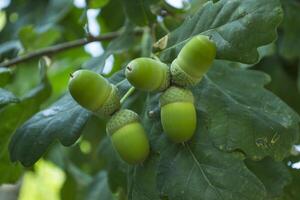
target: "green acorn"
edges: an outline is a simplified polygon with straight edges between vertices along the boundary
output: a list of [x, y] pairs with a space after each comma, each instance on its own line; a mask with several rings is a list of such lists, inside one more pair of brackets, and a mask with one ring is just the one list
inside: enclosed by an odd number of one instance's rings
[[146, 132], [140, 122], [139, 116], [134, 112], [128, 109], [124, 109], [119, 111], [114, 114], [107, 124], [106, 128], [108, 133], [111, 137], [112, 142], [114, 147], [120, 156], [123, 160], [130, 164], [137, 164], [143, 162], [147, 157], [149, 153], [149, 143]]
[[173, 86], [165, 91], [160, 97], [161, 117], [161, 121], [164, 132], [166, 133], [171, 140], [177, 143], [184, 142], [190, 139], [194, 134], [196, 127], [197, 120], [196, 111], [194, 104], [194, 97], [191, 91], [189, 90]]
[[156, 91], [161, 91], [167, 88], [168, 87], [170, 82], [170, 78], [169, 67], [165, 64], [159, 61], [149, 58], [145, 58], [141, 57], [143, 58], [138, 58], [131, 61], [126, 68], [125, 75], [128, 80], [134, 87], [143, 91], [149, 91], [147, 92]]
[[186, 86], [191, 86], [197, 84], [202, 78], [204, 74], [208, 71], [212, 64], [215, 58], [216, 54], [216, 46], [214, 42], [210, 40], [208, 36], [203, 35], [199, 35], [194, 37], [184, 45], [184, 46], [181, 50], [176, 59], [172, 62], [170, 71], [172, 76], [172, 81], [177, 85], [185, 87]]
[[104, 116], [108, 116], [110, 115], [120, 108], [120, 100], [117, 94], [117, 88], [111, 84], [103, 77], [101, 75], [89, 70], [78, 70], [72, 74], [69, 83], [69, 90], [71, 95], [76, 102], [83, 107], [93, 112], [98, 115]]

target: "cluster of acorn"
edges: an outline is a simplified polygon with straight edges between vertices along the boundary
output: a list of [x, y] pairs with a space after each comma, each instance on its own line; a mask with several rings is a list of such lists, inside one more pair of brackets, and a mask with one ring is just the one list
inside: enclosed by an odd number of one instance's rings
[[[199, 82], [212, 64], [216, 54], [216, 48], [215, 43], [206, 36], [199, 35], [194, 37], [184, 45], [176, 59], [172, 63], [170, 68], [165, 64], [157, 60], [149, 58], [138, 58], [131, 61], [126, 68], [125, 74], [127, 79], [134, 87], [143, 91], [152, 92], [163, 92], [160, 98], [161, 116], [161, 122], [164, 131], [172, 141], [177, 143], [189, 140], [195, 132], [197, 120], [196, 111], [194, 104], [194, 97], [191, 91], [185, 87], [196, 85]], [[147, 135], [140, 121], [137, 113], [127, 109], [120, 109], [120, 99], [117, 93], [117, 88], [99, 74], [88, 70], [79, 70], [72, 74], [69, 84], [69, 91], [73, 98], [83, 107], [93, 112], [98, 115], [111, 117], [106, 126], [107, 132], [110, 136], [114, 147], [124, 161], [130, 164], [134, 164], [142, 162], [147, 158], [150, 149]]]

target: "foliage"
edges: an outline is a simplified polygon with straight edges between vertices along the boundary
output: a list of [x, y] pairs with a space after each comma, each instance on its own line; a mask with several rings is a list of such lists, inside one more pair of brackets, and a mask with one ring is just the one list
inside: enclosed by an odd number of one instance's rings
[[[28, 176], [27, 167], [35, 166], [36, 176], [43, 172], [39, 169], [44, 161], [34, 165], [40, 158], [51, 162], [64, 171], [64, 181], [60, 195], [62, 199], [145, 200], [168, 199], [172, 200], [219, 199], [273, 199], [292, 200], [300, 196], [299, 170], [290, 167], [300, 160], [296, 152], [290, 151], [299, 141], [300, 86], [299, 69], [300, 43], [299, 0], [241, 0], [197, 1], [191, 0], [182, 8], [176, 8], [162, 0], [151, 1], [147, 0], [122, 1], [118, 0], [88, 0], [83, 8], [76, 7], [71, 0], [45, 0], [41, 1], [27, 0], [17, 0], [11, 2], [0, 14], [6, 16], [0, 36], [0, 183], [14, 183], [20, 179], [24, 173]], [[192, 36], [204, 33], [217, 43], [217, 59], [202, 81], [191, 89], [195, 97], [197, 116], [197, 126], [196, 133], [192, 140], [183, 144], [173, 144], [163, 132], [160, 120], [159, 99], [160, 94], [137, 91], [127, 98], [122, 107], [131, 109], [138, 113], [150, 139], [151, 149], [150, 157], [142, 164], [133, 166], [127, 165], [118, 157], [105, 130], [106, 119], [98, 118], [77, 104], [66, 90], [69, 74], [79, 68], [85, 68], [104, 74], [110, 82], [117, 85], [121, 97], [132, 87], [124, 77], [124, 68], [132, 59], [143, 56], [148, 57], [153, 56], [170, 65], [183, 46]], [[100, 41], [105, 51], [99, 56], [93, 57], [80, 46], [64, 49], [65, 45], [83, 38], [99, 40], [98, 35], [91, 35], [87, 27], [88, 20], [87, 13], [91, 8], [101, 10], [95, 19], [100, 26], [100, 36], [106, 34], [114, 36]], [[48, 53], [44, 57], [36, 56], [7, 67], [7, 61], [62, 44], [60, 51]], [[112, 68], [109, 73], [103, 73], [107, 66], [107, 59], [113, 57]]]

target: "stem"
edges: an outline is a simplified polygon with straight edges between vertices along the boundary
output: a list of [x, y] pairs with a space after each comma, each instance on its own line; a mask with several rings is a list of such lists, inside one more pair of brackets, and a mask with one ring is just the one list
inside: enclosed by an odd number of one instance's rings
[[121, 99], [120, 102], [122, 105], [126, 99], [135, 91], [135, 88], [133, 87], [131, 87]]
[[[8, 61], [5, 61], [1, 63], [0, 64], [1, 67], [9, 67], [16, 64], [30, 60], [37, 57], [54, 54], [59, 52], [73, 48], [79, 47], [92, 42], [98, 41], [111, 40], [121, 35], [121, 32], [116, 31], [118, 32], [113, 32], [94, 37], [95, 36], [89, 36], [89, 37], [76, 40], [59, 44], [52, 46], [40, 49], [29, 53], [19, 57], [14, 58]], [[138, 35], [142, 33], [141, 30], [137, 30], [133, 33]]]
[[165, 26], [164, 22], [159, 22], [159, 26], [167, 33], [165, 34], [169, 34], [170, 32], [170, 30]]
[[115, 84], [116, 87], [120, 86], [121, 84], [127, 81], [127, 79], [123, 79], [123, 80]]
[[160, 61], [159, 57], [157, 56], [153, 53], [151, 53], [151, 57], [158, 61]]

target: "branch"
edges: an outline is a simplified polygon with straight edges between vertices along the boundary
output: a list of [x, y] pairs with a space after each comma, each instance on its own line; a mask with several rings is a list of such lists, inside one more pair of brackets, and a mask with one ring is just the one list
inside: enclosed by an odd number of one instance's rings
[[[84, 38], [72, 41], [59, 44], [53, 46], [40, 49], [21, 56], [19, 57], [14, 58], [8, 61], [4, 61], [4, 62], [0, 64], [1, 67], [9, 67], [19, 63], [27, 61], [37, 57], [48, 55], [49, 55], [63, 51], [73, 48], [79, 47], [92, 42], [98, 41], [111, 40], [121, 35], [121, 32], [112, 32], [106, 34], [95, 37], [91, 36], [87, 38]], [[133, 33], [137, 34], [140, 34], [141, 32], [142, 31], [138, 30]]]

